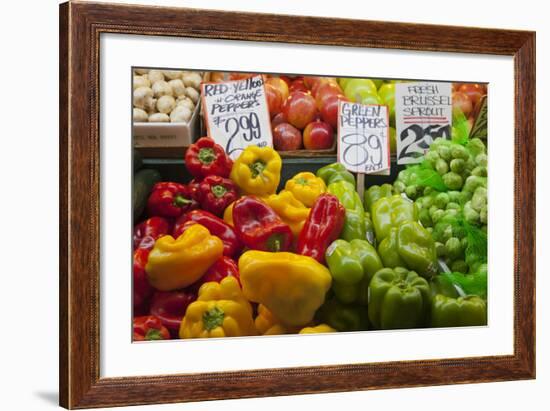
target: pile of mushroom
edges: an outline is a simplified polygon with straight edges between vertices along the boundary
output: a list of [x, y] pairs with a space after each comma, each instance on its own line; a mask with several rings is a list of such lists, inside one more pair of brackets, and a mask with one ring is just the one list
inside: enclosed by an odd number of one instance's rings
[[202, 78], [200, 73], [187, 71], [136, 69], [133, 76], [133, 122], [162, 122], [185, 123], [189, 122], [200, 96], [199, 90]]

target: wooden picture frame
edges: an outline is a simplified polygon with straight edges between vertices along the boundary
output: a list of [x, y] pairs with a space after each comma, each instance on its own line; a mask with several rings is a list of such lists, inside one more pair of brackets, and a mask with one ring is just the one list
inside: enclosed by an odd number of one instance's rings
[[[69, 408], [82, 408], [267, 396], [526, 379], [535, 378], [535, 32], [336, 19], [198, 10], [194, 9], [70, 2], [60, 5], [60, 340], [60, 405]], [[100, 194], [99, 189], [99, 55], [100, 33], [112, 33], [294, 43], [426, 51], [473, 53], [513, 56], [515, 68], [514, 295], [514, 355], [469, 358], [360, 364], [157, 376], [153, 377], [100, 378], [99, 273]]]

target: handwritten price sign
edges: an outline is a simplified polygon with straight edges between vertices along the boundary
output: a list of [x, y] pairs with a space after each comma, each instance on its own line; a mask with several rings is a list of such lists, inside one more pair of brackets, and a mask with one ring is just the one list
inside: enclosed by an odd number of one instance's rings
[[396, 83], [395, 94], [397, 164], [408, 164], [420, 162], [424, 153], [428, 150], [429, 146], [435, 138], [441, 137], [451, 139], [452, 117], [452, 110], [451, 83], [416, 82], [414, 83]]
[[338, 161], [344, 165], [349, 171], [367, 174], [379, 173], [390, 169], [389, 144], [388, 111], [387, 106], [369, 105], [340, 101], [338, 116]]
[[207, 126], [209, 136], [224, 148], [227, 154], [233, 159], [237, 158], [248, 145], [267, 146], [272, 147], [272, 140], [271, 127], [267, 102], [265, 93], [263, 77], [258, 75], [241, 80], [216, 83], [202, 83], [202, 99]]

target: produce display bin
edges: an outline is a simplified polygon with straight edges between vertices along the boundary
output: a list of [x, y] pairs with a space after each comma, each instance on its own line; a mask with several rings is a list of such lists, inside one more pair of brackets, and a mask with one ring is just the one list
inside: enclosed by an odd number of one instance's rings
[[160, 149], [165, 152], [184, 147], [188, 147], [200, 137], [201, 128], [200, 123], [200, 116], [201, 104], [199, 100], [194, 110], [191, 120], [187, 123], [149, 123], [145, 122], [141, 123], [137, 122], [133, 124], [133, 144], [135, 148], [143, 150], [146, 154], [149, 148]]
[[[320, 168], [326, 165], [336, 162], [336, 156], [326, 156], [324, 157], [304, 157], [282, 158], [283, 163], [280, 182], [278, 191], [284, 188], [286, 181], [298, 173], [308, 171], [315, 173]], [[159, 171], [164, 181], [173, 181], [185, 183], [193, 179], [186, 169], [182, 154], [181, 158], [144, 158], [142, 167], [147, 168], [155, 169]], [[387, 175], [365, 175], [365, 187], [376, 184], [392, 183], [396, 178], [399, 172], [405, 166], [399, 166], [393, 158], [391, 170], [391, 174]]]

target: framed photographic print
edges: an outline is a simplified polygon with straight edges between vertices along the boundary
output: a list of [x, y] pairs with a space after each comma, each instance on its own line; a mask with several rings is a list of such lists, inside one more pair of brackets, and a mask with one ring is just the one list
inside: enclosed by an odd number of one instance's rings
[[71, 2], [60, 5], [60, 404], [68, 409], [525, 379], [535, 378], [535, 36], [533, 32], [139, 6]]

